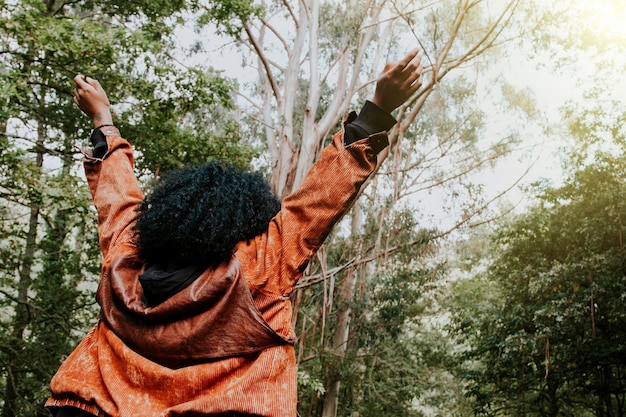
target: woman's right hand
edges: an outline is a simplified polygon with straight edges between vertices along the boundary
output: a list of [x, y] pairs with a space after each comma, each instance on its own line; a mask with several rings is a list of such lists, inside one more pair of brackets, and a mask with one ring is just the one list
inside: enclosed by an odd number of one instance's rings
[[390, 113], [409, 99], [422, 85], [422, 74], [423, 70], [418, 50], [413, 50], [404, 58], [397, 62], [387, 64], [378, 79], [374, 96], [371, 101], [383, 109]]
[[91, 118], [95, 127], [105, 124], [112, 124], [112, 117], [110, 111], [110, 104], [106, 93], [97, 80], [79, 74], [74, 77], [76, 87], [73, 95], [74, 101], [78, 106], [87, 116]]

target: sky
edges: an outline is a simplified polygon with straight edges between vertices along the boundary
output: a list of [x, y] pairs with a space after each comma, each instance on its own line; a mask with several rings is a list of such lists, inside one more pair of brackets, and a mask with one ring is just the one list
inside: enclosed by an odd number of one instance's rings
[[[524, 143], [519, 150], [487, 172], [481, 173], [477, 180], [483, 183], [487, 194], [496, 195], [508, 188], [522, 176], [521, 186], [545, 178], [557, 185], [564, 179], [560, 163], [561, 147], [568, 143], [564, 138], [561, 107], [571, 100], [581, 100], [586, 86], [583, 80], [592, 80], [596, 74], [595, 62], [591, 57], [581, 54], [570, 57], [576, 66], [576, 73], [569, 76], [555, 71], [549, 63], [553, 58], [547, 53], [535, 53], [531, 59], [530, 50], [517, 49], [509, 53], [508, 58], [499, 62], [490, 69], [491, 73], [486, 79], [496, 76], [503, 77], [517, 88], [528, 92], [535, 101], [544, 123], [556, 129], [550, 134], [546, 134], [544, 126], [534, 125], [522, 126], [525, 130]], [[573, 11], [580, 11], [585, 28], [573, 26], [581, 23], [568, 22], [564, 27], [574, 33], [583, 28], [602, 42], [626, 42], [626, 0], [574, 0], [569, 2]], [[242, 84], [256, 82], [257, 72], [242, 67], [243, 62], [237, 50], [220, 39], [214, 34], [208, 34], [213, 40], [214, 49], [209, 52], [211, 66], [238, 80]], [[504, 115], [496, 108], [489, 119], [485, 137], [497, 137], [501, 131], [524, 122], [516, 114]], [[524, 210], [530, 199], [517, 187], [505, 196], [507, 202], [518, 207], [518, 211]], [[617, 78], [613, 91], [616, 97], [626, 104], [626, 77]], [[425, 207], [432, 207], [433, 223], [440, 224], [447, 221], [437, 209], [437, 201], [425, 203]], [[188, 44], [196, 36], [189, 29], [178, 36], [182, 46]], [[432, 199], [437, 200], [440, 196], [434, 195]]]
[[[517, 88], [528, 92], [535, 102], [544, 125], [523, 125], [523, 145], [519, 151], [502, 160], [491, 170], [479, 174], [477, 180], [485, 185], [485, 194], [496, 195], [508, 188], [519, 178], [523, 176], [520, 186], [507, 193], [502, 202], [504, 206], [511, 204], [516, 207], [515, 212], [523, 212], [532, 202], [531, 196], [520, 188], [540, 180], [546, 180], [557, 187], [566, 178], [561, 163], [565, 147], [572, 145], [571, 136], [566, 132], [563, 116], [563, 107], [569, 102], [576, 102], [586, 106], [584, 95], [598, 81], [610, 83], [611, 98], [626, 105], [626, 76], [618, 71], [598, 73], [597, 60], [592, 53], [593, 49], [585, 52], [571, 52], [567, 59], [570, 65], [557, 72], [553, 64], [555, 59], [548, 51], [531, 51], [532, 44], [527, 49], [519, 48], [508, 52], [507, 57], [494, 65], [485, 79], [489, 80], [500, 75]], [[574, 37], [582, 31], [602, 47], [619, 44], [626, 47], [626, 0], [570, 0], [571, 8], [583, 17], [582, 27], [573, 21], [562, 26]], [[486, 137], [496, 137], [512, 125], [524, 123], [516, 114], [507, 115], [494, 108], [487, 122]], [[616, 67], [626, 71], [626, 56], [614, 53], [607, 53], [605, 57], [615, 61]], [[545, 126], [549, 126], [552, 130], [546, 133]], [[484, 91], [490, 87], [482, 85]], [[437, 219], [443, 222], [447, 219]]]

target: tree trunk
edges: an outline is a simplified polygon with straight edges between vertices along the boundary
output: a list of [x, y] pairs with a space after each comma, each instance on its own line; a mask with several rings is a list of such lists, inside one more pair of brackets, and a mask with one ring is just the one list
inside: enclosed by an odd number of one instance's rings
[[[20, 380], [20, 366], [22, 345], [25, 331], [31, 319], [28, 303], [28, 293], [31, 283], [31, 276], [36, 247], [40, 207], [37, 203], [32, 202], [30, 206], [29, 222], [25, 245], [24, 254], [21, 261], [21, 267], [19, 271], [17, 301], [11, 335], [10, 348], [15, 354], [12, 361], [7, 367], [7, 381], [5, 390], [4, 403], [2, 411], [2, 417], [14, 417], [17, 410], [18, 388]], [[36, 160], [36, 165], [40, 170], [43, 165], [43, 143], [45, 135], [45, 127], [40, 123], [38, 129], [38, 134]]]
[[[339, 304], [342, 308], [337, 315], [336, 326], [333, 338], [332, 354], [338, 358], [344, 358], [347, 348], [349, 338], [351, 315], [352, 312], [350, 307], [354, 294], [358, 277], [358, 272], [356, 267], [352, 267], [346, 274], [339, 296]], [[328, 383], [324, 400], [322, 417], [336, 417], [339, 398], [340, 381], [337, 374], [333, 373], [332, 379]], [[358, 203], [353, 207], [352, 229], [353, 235], [356, 235], [360, 222], [361, 213]], [[356, 253], [359, 253], [358, 247]]]

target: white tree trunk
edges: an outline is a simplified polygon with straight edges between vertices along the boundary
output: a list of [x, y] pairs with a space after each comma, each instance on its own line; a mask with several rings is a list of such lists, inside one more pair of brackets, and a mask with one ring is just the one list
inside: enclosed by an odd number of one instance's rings
[[[347, 349], [350, 331], [351, 311], [349, 306], [353, 299], [358, 277], [358, 270], [356, 267], [348, 270], [342, 284], [341, 290], [338, 295], [339, 305], [344, 308], [337, 315], [335, 331], [333, 337], [332, 354], [338, 358], [344, 358]], [[333, 380], [329, 381], [324, 398], [322, 417], [336, 417], [339, 398], [339, 391], [341, 382], [338, 377]], [[361, 211], [359, 205], [357, 204], [353, 207], [352, 230], [353, 235], [357, 235], [361, 221]]]
[[[416, 48], [422, 45], [421, 33], [412, 26], [416, 24], [413, 14], [443, 2], [427, 3], [422, 10], [412, 0], [403, 5], [402, 1], [370, 0], [354, 0], [346, 7], [348, 12], [366, 10], [366, 17], [359, 30], [357, 44], [338, 47], [334, 50], [320, 50], [320, 30], [328, 23], [321, 20], [321, 2], [317, 0], [301, 0], [294, 2], [282, 0], [283, 12], [258, 23], [258, 27], [246, 26], [249, 48], [257, 54], [262, 90], [259, 119], [264, 123], [272, 162], [272, 187], [279, 196], [285, 196], [300, 185], [320, 152], [324, 141], [334, 127], [351, 109], [356, 94], [362, 100], [373, 95], [374, 81], [384, 66], [389, 48], [398, 32], [398, 27], [406, 27], [405, 36], [414, 36]], [[395, 113], [398, 123], [389, 133], [390, 146], [379, 155], [379, 165], [389, 157], [394, 181], [393, 200], [400, 200], [403, 196], [399, 179], [400, 174], [419, 167], [419, 162], [403, 160], [402, 139], [441, 80], [454, 69], [472, 60], [491, 46], [520, 0], [508, 0], [482, 30], [482, 35], [475, 37], [474, 43], [466, 42], [461, 51], [456, 46], [459, 35], [472, 10], [487, 0], [461, 0], [447, 11], [445, 27], [435, 27], [445, 32], [447, 37], [438, 42], [432, 41], [432, 51], [422, 50], [422, 63], [425, 68], [424, 86]], [[344, 357], [350, 336], [351, 311], [348, 306], [353, 300], [361, 260], [355, 260], [347, 269], [335, 268], [346, 273], [336, 305], [340, 305], [333, 340], [332, 355]], [[322, 417], [336, 417], [341, 382], [337, 379], [327, 383]], [[333, 89], [333, 95], [323, 113], [318, 117], [322, 89], [329, 86]], [[382, 229], [375, 249], [387, 255], [394, 249], [386, 247]], [[278, 62], [273, 61], [268, 51], [275, 51], [277, 45], [285, 51]], [[355, 212], [352, 227], [353, 236], [359, 232], [359, 214]], [[381, 258], [378, 254], [370, 254], [362, 263]], [[451, 175], [442, 179], [438, 184], [456, 178]], [[306, 89], [301, 88], [303, 78], [308, 84]], [[469, 165], [468, 170], [480, 165], [480, 161], [475, 165]], [[454, 175], [464, 175], [469, 171], [462, 171]], [[305, 103], [304, 107], [297, 107], [297, 103]]]

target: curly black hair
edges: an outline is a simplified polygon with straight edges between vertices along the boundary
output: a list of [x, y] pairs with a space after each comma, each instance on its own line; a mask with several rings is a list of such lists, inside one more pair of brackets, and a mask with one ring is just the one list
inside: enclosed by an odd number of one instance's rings
[[139, 255], [149, 263], [162, 263], [173, 262], [178, 264], [205, 263], [216, 263], [229, 259], [237, 242], [255, 237], [266, 230], [270, 221], [280, 211], [280, 202], [261, 173], [242, 171], [231, 165], [211, 162], [201, 166], [184, 168], [170, 173], [160, 180], [152, 194], [140, 204], [135, 228]]

